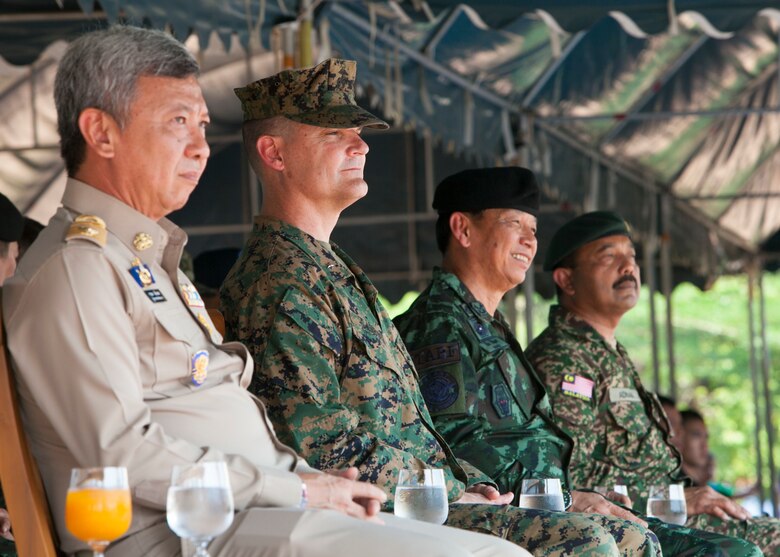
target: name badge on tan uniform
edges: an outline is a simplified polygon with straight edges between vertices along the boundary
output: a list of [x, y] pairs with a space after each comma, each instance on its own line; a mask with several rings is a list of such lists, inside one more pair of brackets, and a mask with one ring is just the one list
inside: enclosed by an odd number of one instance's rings
[[609, 394], [610, 402], [614, 403], [617, 402], [641, 402], [641, 399], [636, 389], [624, 388], [609, 388]]

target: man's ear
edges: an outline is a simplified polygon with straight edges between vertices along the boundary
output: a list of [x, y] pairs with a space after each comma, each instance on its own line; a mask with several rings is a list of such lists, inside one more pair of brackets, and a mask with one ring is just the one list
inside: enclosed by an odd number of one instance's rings
[[452, 237], [463, 247], [466, 248], [470, 246], [472, 238], [471, 220], [463, 212], [453, 212], [449, 218], [449, 224]]
[[115, 119], [110, 115], [104, 111], [96, 108], [86, 108], [80, 114], [78, 120], [78, 125], [82, 135], [88, 147], [99, 156], [105, 158], [113, 158], [115, 154], [116, 141], [121, 130]]
[[562, 292], [569, 296], [574, 296], [575, 292], [572, 279], [573, 269], [563, 267], [559, 267], [553, 270], [553, 279], [555, 283]]
[[255, 147], [257, 154], [264, 164], [275, 170], [280, 171], [284, 169], [284, 163], [281, 150], [283, 140], [280, 136], [262, 135], [256, 140]]

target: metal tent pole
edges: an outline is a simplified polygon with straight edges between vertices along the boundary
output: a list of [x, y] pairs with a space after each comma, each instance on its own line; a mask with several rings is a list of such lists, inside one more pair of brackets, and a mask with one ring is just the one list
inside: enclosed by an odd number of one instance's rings
[[[410, 131], [403, 135], [405, 154], [405, 169], [406, 195], [406, 203], [407, 215], [411, 215], [415, 213], [415, 193], [416, 189], [415, 178], [415, 172], [416, 162], [414, 137]], [[419, 280], [418, 277], [420, 273], [420, 260], [418, 252], [417, 225], [410, 217], [406, 222], [407, 235], [408, 241], [407, 251], [408, 264], [411, 275], [416, 287]]]
[[535, 278], [534, 265], [532, 263], [528, 270], [523, 286], [525, 301], [526, 338], [526, 346], [528, 346], [535, 337], [533, 327], [533, 317], [535, 309], [533, 297], [535, 289]]
[[657, 319], [657, 314], [655, 302], [655, 294], [657, 287], [655, 256], [658, 244], [657, 223], [657, 196], [650, 192], [648, 207], [650, 214], [649, 222], [651, 223], [647, 236], [643, 244], [643, 261], [645, 282], [649, 292], [648, 299], [650, 316], [651, 350], [653, 369], [653, 388], [656, 393], [661, 393], [659, 358]]
[[780, 511], [778, 504], [778, 495], [775, 485], [777, 478], [776, 467], [774, 456], [775, 433], [772, 409], [773, 405], [772, 388], [770, 380], [770, 352], [767, 340], [766, 329], [767, 329], [765, 303], [763, 284], [763, 269], [758, 266], [758, 287], [760, 322], [760, 334], [763, 351], [762, 356], [762, 377], [764, 389], [764, 405], [768, 447], [767, 446], [770, 481], [769, 480], [770, 497], [772, 504], [773, 516], [777, 517]]
[[662, 228], [661, 249], [661, 284], [666, 306], [666, 335], [669, 375], [670, 397], [677, 399], [677, 394], [674, 349], [674, 337], [672, 313], [672, 303], [671, 298], [672, 290], [671, 236], [670, 213], [670, 199], [665, 194], [661, 199], [661, 224]]
[[751, 266], [748, 272], [748, 323], [751, 376], [754, 406], [755, 432], [755, 443], [757, 464], [756, 471], [758, 488], [758, 492], [760, 509], [763, 509], [765, 499], [765, 495], [763, 478], [763, 461], [762, 457], [760, 433], [762, 425], [760, 406], [758, 367], [755, 342], [754, 307], [755, 271]]

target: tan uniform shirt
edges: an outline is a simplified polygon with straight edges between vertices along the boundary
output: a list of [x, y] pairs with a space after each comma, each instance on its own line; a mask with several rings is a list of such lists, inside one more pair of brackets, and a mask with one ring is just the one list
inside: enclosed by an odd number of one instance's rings
[[[301, 498], [301, 480], [292, 471], [310, 468], [276, 438], [262, 404], [245, 390], [251, 379], [252, 363], [244, 346], [235, 342], [223, 344], [191, 284], [177, 267], [187, 235], [167, 219], [153, 222], [124, 203], [72, 178], [67, 184], [62, 207], [26, 255], [15, 277], [3, 288], [5, 321], [20, 392], [23, 420], [43, 478], [63, 551], [70, 552], [85, 547], [67, 533], [64, 522], [64, 508], [71, 467], [126, 465], [133, 495], [133, 520], [130, 535], [165, 520], [166, 493], [173, 464], [222, 459], [228, 463], [237, 510], [255, 506], [296, 506]], [[82, 234], [66, 240], [74, 218], [83, 214], [100, 216], [108, 228], [105, 246]], [[202, 368], [207, 358], [205, 381], [199, 386], [192, 381], [194, 367]], [[153, 283], [138, 278], [139, 262], [151, 272]], [[147, 234], [152, 246], [139, 250], [138, 233]]]

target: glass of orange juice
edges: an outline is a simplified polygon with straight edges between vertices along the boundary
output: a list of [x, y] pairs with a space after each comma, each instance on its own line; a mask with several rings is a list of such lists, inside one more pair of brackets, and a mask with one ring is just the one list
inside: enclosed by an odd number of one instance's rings
[[126, 467], [103, 467], [101, 468], [73, 468], [71, 474], [71, 478], [66, 500], [65, 518], [67, 528], [74, 537], [85, 542], [94, 552], [94, 557], [103, 557], [104, 552], [111, 542], [122, 536], [129, 528], [132, 516], [132, 506]]

